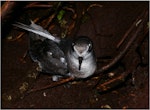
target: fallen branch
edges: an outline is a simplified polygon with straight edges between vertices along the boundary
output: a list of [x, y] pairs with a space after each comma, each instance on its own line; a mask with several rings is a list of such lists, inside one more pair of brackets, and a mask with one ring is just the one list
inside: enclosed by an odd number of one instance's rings
[[28, 91], [27, 90], [27, 94], [34, 92], [40, 91], [43, 90], [50, 88], [52, 88], [63, 84], [74, 80], [74, 78], [70, 77], [69, 78], [63, 79], [59, 81], [55, 82], [52, 83], [43, 87], [39, 88], [32, 89]]
[[1, 19], [4, 23], [4, 19], [5, 21], [8, 20], [9, 20], [9, 18], [13, 17], [11, 16], [12, 14], [15, 10], [17, 5], [18, 5], [17, 2], [14, 2], [10, 1], [12, 2], [8, 1], [6, 2], [2, 5], [0, 15], [1, 15]]
[[[132, 33], [131, 32], [134, 28], [136, 26], [143, 20], [141, 20], [141, 16], [142, 16], [144, 15], [142, 15], [138, 16], [138, 17], [134, 22], [133, 24], [127, 31], [124, 35], [121, 40], [117, 45], [117, 49], [120, 48], [120, 47], [128, 36], [130, 34], [128, 33]], [[143, 12], [143, 14], [144, 14], [144, 13]]]
[[39, 2], [34, 2], [32, 3], [31, 3], [24, 7], [24, 8], [28, 9], [29, 8], [50, 8], [54, 6], [47, 4], [39, 4]]
[[2, 34], [1, 32], [2, 36], [1, 34], [2, 37], [6, 37], [6, 36], [10, 30], [11, 29], [11, 25], [9, 24], [12, 24], [13, 20], [14, 22], [16, 18], [17, 19], [20, 14], [21, 14], [23, 10], [22, 10], [25, 4], [26, 3], [20, 2], [7, 1], [2, 4], [0, 15], [1, 17], [1, 28], [2, 26], [1, 30]]
[[130, 74], [130, 71], [125, 71], [127, 72], [120, 73], [122, 74], [116, 77], [101, 84], [96, 87], [96, 88], [99, 92], [103, 92], [115, 87], [125, 81], [126, 77]]
[[[135, 51], [138, 46], [143, 40], [148, 31], [147, 31], [148, 29], [146, 25], [148, 21], [147, 20], [148, 14], [147, 10], [144, 14], [144, 15], [140, 24], [136, 27], [136, 31], [132, 34], [133, 36], [129, 41], [122, 52], [113, 60], [107, 65], [103, 67], [103, 68], [98, 71], [101, 72], [102, 72], [108, 69], [114, 65], [116, 63], [124, 56], [125, 56], [127, 51], [128, 51], [130, 46], [134, 43], [135, 44], [132, 47], [131, 51]], [[118, 76], [110, 80], [99, 85], [97, 84], [100, 82], [101, 78], [99, 78], [98, 82], [96, 84], [97, 87], [96, 88], [99, 92], [103, 92], [108, 90], [114, 87], [115, 87], [121, 83], [125, 81], [126, 77], [131, 73], [131, 74], [135, 74], [133, 72], [135, 71], [139, 63], [138, 60], [139, 62], [139, 60], [135, 58], [136, 59], [131, 59], [133, 60], [131, 64], [128, 64], [128, 68], [127, 68], [128, 70], [120, 75], [121, 76]], [[140, 30], [145, 29], [145, 32], [141, 34], [143, 34], [144, 35], [139, 35], [142, 31]], [[131, 53], [129, 53], [128, 55], [127, 53], [127, 57], [130, 57]], [[132, 28], [134, 27], [132, 26], [136, 24], [134, 24], [130, 27]], [[129, 34], [128, 32], [130, 31], [127, 31], [128, 35]], [[135, 41], [136, 38], [136, 42], [135, 43], [134, 40]], [[134, 77], [131, 78], [134, 79]], [[130, 28], [128, 29], [131, 30]]]
[[[98, 85], [98, 82], [96, 85], [96, 89], [100, 92], [108, 91], [109, 90], [113, 88], [118, 86], [120, 84], [126, 81], [127, 76], [130, 74], [134, 74], [134, 72], [135, 72], [137, 67], [139, 63], [139, 61], [136, 57], [135, 59], [130, 59], [132, 60], [130, 64], [128, 64], [129, 66], [128, 70], [127, 70], [119, 75], [119, 76], [113, 78], [103, 83]], [[134, 84], [134, 79], [135, 79], [133, 75], [132, 76], [132, 84]], [[136, 46], [133, 47], [134, 50], [130, 50], [133, 52], [136, 48]], [[130, 57], [132, 55], [130, 54], [129, 53], [127, 57]]]
[[88, 12], [92, 7], [97, 7], [102, 8], [103, 6], [104, 5], [96, 4], [91, 4], [87, 9]]
[[[135, 27], [136, 31], [130, 39], [124, 49], [113, 59], [110, 63], [105, 66], [104, 65], [101, 69], [97, 70], [95, 74], [98, 74], [103, 72], [107, 70], [116, 64], [121, 58], [125, 56], [126, 53], [129, 49], [137, 37], [138, 35], [141, 31], [143, 26], [143, 22], [145, 21], [147, 16], [148, 16], [147, 13], [149, 12], [145, 11], [147, 12], [144, 11], [144, 16], [141, 16], [139, 19], [142, 19], [142, 22], [139, 23], [139, 25], [135, 25], [135, 24], [134, 22], [125, 34], [125, 36], [127, 32], [129, 37], [129, 33], [128, 33], [130, 29], [131, 31], [131, 28]], [[141, 14], [143, 15], [143, 13]], [[138, 21], [140, 20], [136, 20]]]
[[53, 11], [54, 9], [54, 13], [48, 17], [48, 21], [47, 19], [43, 20], [43, 22], [46, 21], [46, 24], [45, 22], [43, 28], [46, 28], [44, 29], [48, 28], [51, 22], [55, 17], [58, 13], [60, 8], [61, 8], [62, 4], [63, 3], [59, 2], [55, 5], [57, 6], [54, 5], [51, 10]]

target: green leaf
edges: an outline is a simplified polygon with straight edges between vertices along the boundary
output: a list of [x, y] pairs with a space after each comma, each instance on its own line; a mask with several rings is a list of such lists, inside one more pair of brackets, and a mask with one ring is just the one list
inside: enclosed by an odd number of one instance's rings
[[57, 16], [57, 18], [59, 21], [62, 20], [63, 16], [64, 16], [65, 12], [64, 10], [60, 10]]

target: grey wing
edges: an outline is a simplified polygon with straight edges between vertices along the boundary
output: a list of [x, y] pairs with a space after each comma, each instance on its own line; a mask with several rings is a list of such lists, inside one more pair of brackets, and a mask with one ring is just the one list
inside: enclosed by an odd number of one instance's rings
[[38, 62], [39, 66], [41, 67], [42, 71], [48, 73], [53, 74], [66, 75], [68, 71], [68, 69], [66, 59], [64, 53], [55, 42], [51, 41], [52, 40], [45, 39], [44, 41], [38, 40], [33, 42], [31, 46], [30, 45], [30, 49], [29, 51], [30, 55], [33, 60], [33, 61]]
[[30, 25], [26, 25], [22, 23], [17, 22], [19, 23], [13, 24], [13, 25], [22, 29], [29, 31], [30, 40], [29, 53], [33, 61], [38, 63], [42, 71], [44, 72], [57, 74], [64, 75], [66, 74], [68, 70], [67, 65], [66, 59], [64, 53], [59, 47], [60, 39], [51, 35], [48, 31], [43, 29], [41, 26], [37, 25], [33, 22], [31, 20], [31, 24]]

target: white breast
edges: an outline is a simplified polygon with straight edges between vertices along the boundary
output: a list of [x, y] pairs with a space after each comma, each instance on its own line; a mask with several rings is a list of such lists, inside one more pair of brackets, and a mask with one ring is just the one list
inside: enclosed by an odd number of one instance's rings
[[78, 59], [74, 58], [76, 57], [70, 56], [70, 60], [69, 58], [70, 61], [69, 61], [71, 65], [72, 66], [74, 67], [70, 67], [76, 69], [78, 73], [76, 74], [82, 74], [78, 76], [82, 77], [80, 78], [85, 78], [93, 74], [96, 68], [96, 64], [95, 60], [92, 56], [88, 58], [87, 59], [82, 61], [81, 68], [79, 71], [79, 63]]

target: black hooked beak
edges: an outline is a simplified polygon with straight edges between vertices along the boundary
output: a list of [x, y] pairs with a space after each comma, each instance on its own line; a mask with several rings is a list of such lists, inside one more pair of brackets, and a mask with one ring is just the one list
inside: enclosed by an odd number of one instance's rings
[[79, 71], [81, 69], [81, 65], [82, 63], [83, 57], [78, 57], [79, 63]]

